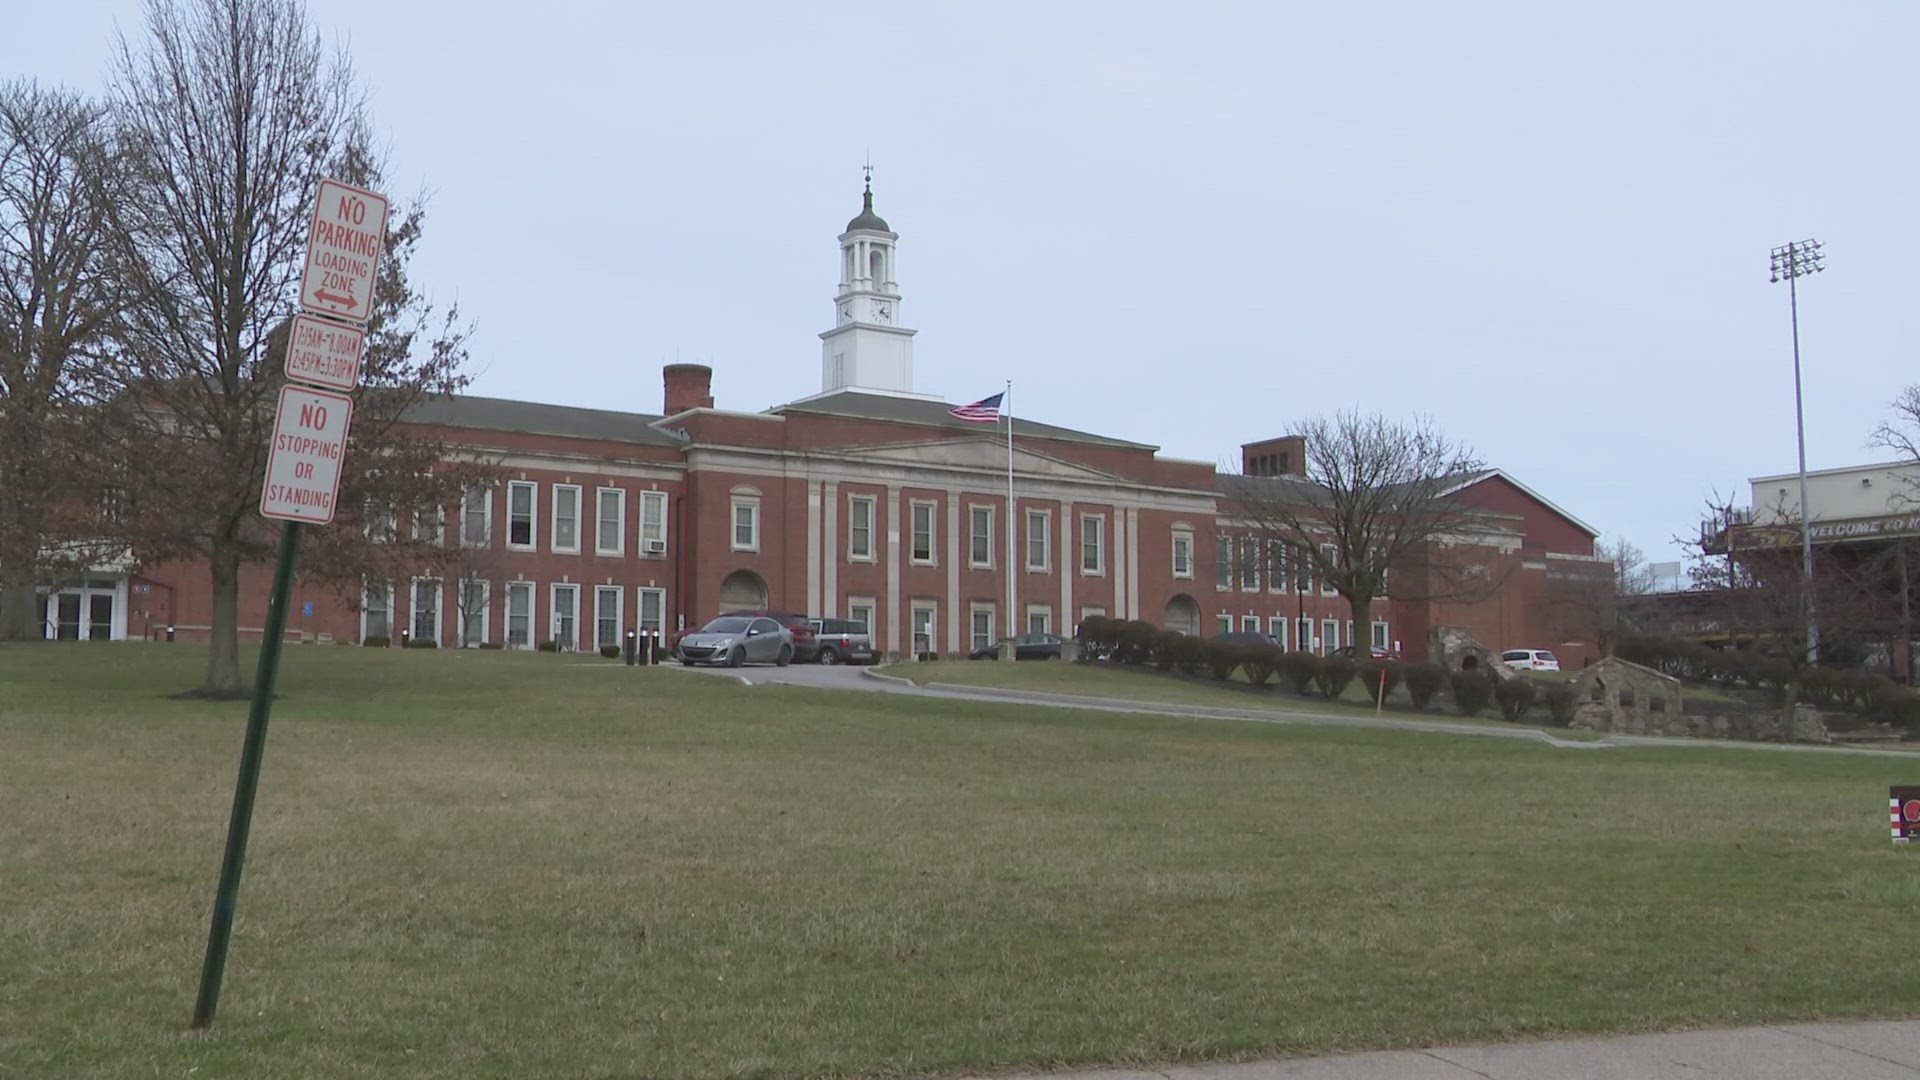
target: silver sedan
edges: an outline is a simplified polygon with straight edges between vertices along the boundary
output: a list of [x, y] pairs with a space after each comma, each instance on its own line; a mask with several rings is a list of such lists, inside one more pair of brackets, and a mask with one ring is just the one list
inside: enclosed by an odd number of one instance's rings
[[677, 659], [684, 665], [717, 664], [738, 667], [748, 662], [770, 662], [784, 668], [791, 660], [795, 652], [791, 633], [777, 621], [765, 617], [725, 616], [712, 620], [700, 629], [683, 637], [676, 648]]

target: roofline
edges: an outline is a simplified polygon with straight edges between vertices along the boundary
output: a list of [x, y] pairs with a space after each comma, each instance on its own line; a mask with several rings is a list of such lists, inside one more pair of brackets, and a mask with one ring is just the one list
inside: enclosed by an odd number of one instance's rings
[[857, 393], [914, 400], [933, 401], [945, 404], [945, 399], [937, 395], [887, 389], [852, 386], [844, 386], [824, 391], [770, 407], [766, 412], [772, 413], [789, 406], [821, 399], [845, 393]]
[[1602, 536], [1599, 531], [1500, 468], [1488, 469], [1441, 492], [1440, 495], [1451, 495], [1491, 478], [1500, 477], [1552, 511], [1575, 525], [1590, 536], [1596, 538]]
[[746, 412], [708, 407], [694, 407], [652, 421], [649, 426], [658, 427], [670, 421], [699, 414], [744, 418], [779, 422], [784, 421], [785, 417], [764, 412]]
[[[1894, 461], [1808, 471], [1806, 475], [1810, 477], [1833, 476], [1875, 470], [1911, 469], [1920, 466], [1920, 462], [1910, 461]], [[1747, 480], [1751, 484], [1769, 483], [1787, 480], [1798, 480], [1799, 472], [1752, 477]]]
[[[1056, 428], [1062, 434], [1030, 433], [1031, 437], [1089, 445], [1148, 451], [1157, 456], [1160, 448], [1155, 445], [1139, 443], [1083, 433], [1074, 433], [1070, 429]], [[890, 417], [876, 417], [801, 408], [797, 410], [815, 415], [833, 416], [879, 423], [908, 425], [939, 430], [957, 430], [937, 421]], [[772, 415], [784, 417], [778, 410], [792, 408], [802, 402], [815, 400], [830, 395], [823, 394], [775, 407], [769, 411]], [[883, 395], [946, 403], [944, 398], [894, 393]], [[865, 390], [844, 388], [833, 392], [869, 393]], [[1012, 421], [1017, 425], [1024, 417], [1012, 416]], [[993, 430], [1002, 431], [996, 422]]]

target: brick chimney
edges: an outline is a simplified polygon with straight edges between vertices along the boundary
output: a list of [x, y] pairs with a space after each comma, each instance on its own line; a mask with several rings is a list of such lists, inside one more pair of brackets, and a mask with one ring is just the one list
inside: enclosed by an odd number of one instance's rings
[[1243, 445], [1242, 475], [1255, 476], [1306, 476], [1306, 448], [1304, 436], [1290, 435]]
[[685, 363], [667, 364], [663, 369], [664, 393], [664, 415], [670, 416], [695, 408], [713, 408], [714, 402], [711, 393], [712, 368], [704, 365]]

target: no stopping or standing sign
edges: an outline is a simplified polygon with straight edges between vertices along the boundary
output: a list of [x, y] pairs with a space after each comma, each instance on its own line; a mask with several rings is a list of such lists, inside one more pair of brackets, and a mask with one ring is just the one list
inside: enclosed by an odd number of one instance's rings
[[312, 524], [329, 524], [333, 518], [352, 410], [352, 399], [340, 393], [286, 385], [281, 390], [259, 511], [266, 517]]

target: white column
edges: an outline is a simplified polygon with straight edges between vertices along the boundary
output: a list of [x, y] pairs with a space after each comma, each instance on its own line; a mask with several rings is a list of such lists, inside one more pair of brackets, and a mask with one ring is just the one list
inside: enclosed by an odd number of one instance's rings
[[887, 490], [885, 523], [887, 548], [886, 579], [886, 595], [878, 600], [879, 608], [886, 612], [885, 649], [895, 655], [901, 650], [902, 623], [907, 607], [901, 592], [901, 572], [900, 553], [902, 532], [900, 517], [900, 488], [896, 485], [889, 485]]
[[1060, 505], [1059, 554], [1056, 561], [1060, 575], [1060, 612], [1056, 619], [1055, 632], [1064, 637], [1070, 636], [1076, 621], [1073, 609], [1073, 583], [1079, 568], [1078, 552], [1073, 546], [1073, 502], [1064, 498]]
[[1139, 580], [1139, 520], [1137, 508], [1129, 508], [1126, 512], [1129, 536], [1127, 571], [1129, 595], [1136, 619], [1154, 617], [1142, 613]]
[[823, 562], [823, 585], [822, 606], [816, 614], [822, 617], [844, 617], [839, 607], [837, 580], [837, 569], [842, 556], [842, 548], [838, 539], [837, 516], [838, 497], [836, 481], [827, 481], [822, 484], [823, 534], [822, 542]]
[[822, 542], [821, 538], [822, 500], [820, 485], [812, 480], [807, 480], [806, 559], [806, 614], [811, 615], [825, 615], [821, 605], [822, 565]]
[[949, 487], [946, 492], [946, 512], [949, 530], [947, 558], [947, 584], [945, 601], [948, 649], [958, 651], [961, 639], [961, 622], [960, 581], [963, 519], [964, 513], [959, 489]]
[[1111, 542], [1108, 569], [1113, 591], [1113, 619], [1124, 620], [1129, 618], [1128, 599], [1125, 569], [1128, 550], [1125, 526], [1125, 510], [1116, 503], [1109, 514]]

